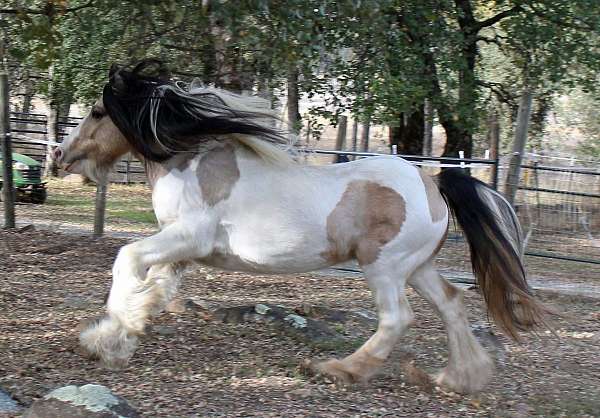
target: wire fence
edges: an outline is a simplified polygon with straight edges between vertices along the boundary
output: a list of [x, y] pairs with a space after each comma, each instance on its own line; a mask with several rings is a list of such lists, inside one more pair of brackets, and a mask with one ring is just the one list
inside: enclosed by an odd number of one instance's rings
[[527, 155], [522, 166], [521, 177], [515, 206], [523, 225], [528, 252], [535, 256], [570, 259], [600, 264], [600, 175], [599, 162], [586, 162], [549, 156]]

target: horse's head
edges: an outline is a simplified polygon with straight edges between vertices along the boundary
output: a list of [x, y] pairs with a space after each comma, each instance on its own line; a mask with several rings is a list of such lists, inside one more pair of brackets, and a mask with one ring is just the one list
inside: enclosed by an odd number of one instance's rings
[[257, 101], [214, 89], [204, 88], [183, 89], [169, 75], [168, 71], [160, 61], [146, 59], [130, 70], [116, 66], [112, 67], [101, 98], [82, 122], [54, 152], [55, 161], [68, 171], [83, 173], [97, 181], [104, 181], [111, 166], [126, 152], [131, 151], [148, 161], [162, 162], [181, 152], [196, 152], [200, 144], [215, 136], [238, 134], [260, 137], [262, 141], [279, 145], [289, 145], [286, 133], [264, 122], [264, 119], [276, 119], [271, 113], [263, 108], [256, 109]]
[[89, 113], [61, 144], [54, 151], [54, 160], [67, 171], [73, 173], [84, 174], [96, 181], [101, 182], [105, 181], [108, 171], [122, 155], [132, 150], [127, 140], [109, 116], [104, 106], [103, 100], [99, 99], [92, 107]]

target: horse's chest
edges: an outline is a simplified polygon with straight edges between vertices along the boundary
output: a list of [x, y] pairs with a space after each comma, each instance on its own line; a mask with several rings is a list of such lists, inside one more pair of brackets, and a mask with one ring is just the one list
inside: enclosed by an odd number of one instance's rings
[[190, 187], [189, 182], [186, 182], [184, 176], [177, 176], [169, 174], [156, 181], [153, 190], [152, 199], [154, 211], [158, 221], [163, 225], [176, 221], [187, 209], [195, 203], [189, 200], [198, 200], [197, 205], [201, 205], [199, 193], [187, 192]]

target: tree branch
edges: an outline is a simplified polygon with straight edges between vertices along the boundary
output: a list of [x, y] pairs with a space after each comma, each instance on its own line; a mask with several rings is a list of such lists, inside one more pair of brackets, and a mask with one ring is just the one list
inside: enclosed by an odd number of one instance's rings
[[492, 26], [504, 19], [515, 15], [524, 10], [522, 8], [519, 4], [513, 7], [497, 14], [485, 20], [477, 22], [475, 27], [477, 32], [486, 27]]
[[477, 80], [476, 83], [481, 86], [489, 89], [493, 93], [497, 96], [501, 103], [505, 103], [511, 106], [515, 104], [515, 98], [510, 92], [506, 90], [502, 84], [493, 82], [486, 82], [481, 80]]
[[[18, 8], [14, 9], [0, 9], [0, 14], [19, 14], [26, 13], [24, 14], [46, 15], [50, 15], [52, 10], [56, 10], [55, 6], [51, 5], [43, 9]], [[82, 5], [69, 8], [62, 10], [63, 13], [69, 13], [78, 11], [82, 9], [92, 7], [94, 4], [94, 0], [89, 0], [88, 2]]]

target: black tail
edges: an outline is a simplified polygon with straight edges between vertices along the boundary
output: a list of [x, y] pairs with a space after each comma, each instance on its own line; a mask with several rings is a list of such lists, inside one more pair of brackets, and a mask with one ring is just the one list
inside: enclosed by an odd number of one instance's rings
[[477, 282], [481, 289], [488, 308], [488, 313], [503, 330], [514, 339], [519, 340], [518, 331], [546, 324], [545, 317], [549, 311], [535, 299], [527, 283], [521, 257], [522, 246], [520, 225], [516, 215], [509, 203], [498, 193], [482, 182], [464, 173], [459, 169], [449, 169], [441, 172], [438, 177], [438, 186], [456, 220], [465, 233], [470, 249], [472, 266]]

